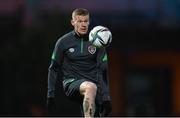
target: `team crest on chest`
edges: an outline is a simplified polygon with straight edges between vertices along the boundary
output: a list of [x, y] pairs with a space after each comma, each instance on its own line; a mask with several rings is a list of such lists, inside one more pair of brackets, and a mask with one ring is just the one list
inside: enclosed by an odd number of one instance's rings
[[92, 54], [94, 54], [96, 51], [96, 47], [91, 45], [88, 47], [88, 51]]

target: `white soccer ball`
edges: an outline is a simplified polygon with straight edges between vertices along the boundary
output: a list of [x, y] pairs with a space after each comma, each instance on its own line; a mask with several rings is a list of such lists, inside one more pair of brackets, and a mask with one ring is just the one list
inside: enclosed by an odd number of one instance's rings
[[94, 46], [99, 47], [105, 47], [109, 45], [112, 41], [112, 34], [110, 30], [106, 27], [102, 26], [96, 26], [90, 31], [89, 36], [89, 40]]

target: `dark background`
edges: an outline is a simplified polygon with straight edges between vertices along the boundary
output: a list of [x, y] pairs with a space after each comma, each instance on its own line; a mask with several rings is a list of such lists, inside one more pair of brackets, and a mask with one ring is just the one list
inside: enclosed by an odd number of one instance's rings
[[113, 36], [113, 40], [111, 44], [108, 48], [109, 58], [109, 66], [110, 70], [109, 75], [110, 87], [113, 104], [113, 108], [111, 116], [180, 116], [180, 98], [179, 94], [180, 90], [179, 86], [180, 82], [180, 61], [180, 48], [179, 44], [180, 34], [180, 0], [97, 0], [86, 1], [80, 0], [0, 0], [0, 30], [1, 34], [0, 45], [1, 80], [0, 85], [1, 89], [0, 106], [0, 116], [79, 116], [79, 105], [68, 100], [63, 94], [60, 82], [58, 80], [57, 88], [56, 107], [53, 114], [48, 114], [45, 107], [46, 102], [47, 80], [48, 67], [50, 63], [50, 59], [55, 43], [60, 36], [73, 29], [70, 23], [72, 10], [78, 7], [86, 8], [90, 11], [91, 17], [91, 21], [90, 30], [93, 26], [100, 25], [108, 27], [111, 31]]

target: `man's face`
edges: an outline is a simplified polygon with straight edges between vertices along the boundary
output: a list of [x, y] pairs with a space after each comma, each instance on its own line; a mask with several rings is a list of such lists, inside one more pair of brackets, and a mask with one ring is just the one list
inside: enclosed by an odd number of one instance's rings
[[75, 32], [79, 34], [79, 35], [83, 35], [87, 33], [89, 25], [89, 15], [81, 16], [83, 15], [76, 15], [71, 21], [71, 23], [74, 27]]

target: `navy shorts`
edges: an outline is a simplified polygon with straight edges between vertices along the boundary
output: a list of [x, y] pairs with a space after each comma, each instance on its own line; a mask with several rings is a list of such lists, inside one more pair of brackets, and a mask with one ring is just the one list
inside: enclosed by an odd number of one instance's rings
[[[80, 95], [80, 90], [79, 92], [80, 86], [83, 82], [87, 81], [89, 80], [81, 79], [77, 80], [73, 78], [69, 78], [71, 79], [67, 79], [63, 81], [63, 86], [65, 94], [70, 100], [76, 101], [80, 103], [82, 103], [83, 99], [83, 97], [84, 96]], [[101, 97], [103, 96], [100, 94], [100, 92], [98, 88], [96, 95], [96, 104], [100, 104], [102, 99]], [[99, 88], [98, 85], [97, 87]], [[92, 82], [91, 80], [90, 82]]]
[[82, 94], [81, 96], [80, 93], [79, 89], [81, 84], [85, 81], [88, 81], [83, 79], [77, 80], [76, 80], [72, 78], [73, 79], [68, 79], [63, 81], [63, 86], [65, 94], [68, 98], [74, 101], [77, 101], [82, 102], [83, 98]]

